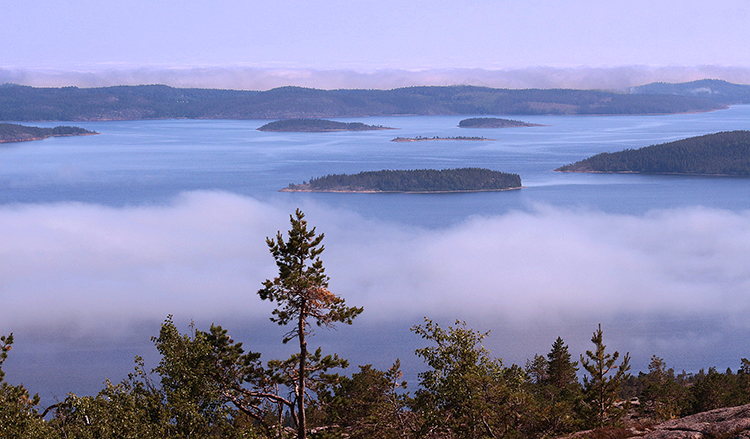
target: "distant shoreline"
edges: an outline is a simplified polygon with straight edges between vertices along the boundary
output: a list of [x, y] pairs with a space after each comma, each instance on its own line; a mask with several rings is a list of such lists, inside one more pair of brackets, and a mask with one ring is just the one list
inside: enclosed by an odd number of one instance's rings
[[326, 193], [366, 193], [370, 194], [379, 193], [397, 193], [420, 194], [436, 194], [459, 193], [490, 192], [495, 192], [515, 190], [525, 188], [523, 185], [518, 187], [513, 187], [498, 189], [489, 189], [467, 190], [431, 191], [389, 191], [367, 190], [319, 190], [309, 189], [287, 188], [280, 189], [279, 192], [303, 192]]
[[101, 133], [95, 132], [90, 133], [80, 134], [70, 134], [52, 135], [40, 137], [27, 138], [21, 139], [0, 139], [0, 144], [11, 143], [25, 142], [30, 141], [35, 141], [42, 140], [53, 137], [68, 137], [83, 136], [98, 135]]
[[632, 171], [604, 171], [588, 170], [584, 171], [566, 170], [562, 170], [558, 168], [553, 170], [554, 172], [569, 173], [607, 174], [630, 174], [653, 175], [670, 175], [687, 176], [710, 177], [729, 177], [746, 178], [750, 177], [749, 175], [729, 174], [723, 174], [717, 173], [713, 174], [703, 173], [693, 173], [671, 172], [654, 172]]
[[0, 101], [16, 103], [0, 106], [0, 121], [82, 121], [192, 119], [260, 120], [279, 119], [371, 117], [410, 115], [569, 115], [604, 115], [679, 114], [710, 111], [728, 107], [726, 103], [708, 100], [701, 97], [673, 95], [625, 94], [593, 90], [559, 89], [501, 89], [472, 86], [405, 87], [386, 90], [337, 89], [326, 90], [297, 87], [280, 87], [265, 91], [178, 88], [161, 85], [148, 85], [81, 88], [74, 87], [42, 88], [9, 84], [0, 87]]
[[100, 134], [98, 132], [86, 130], [80, 127], [66, 126], [58, 126], [51, 128], [46, 128], [9, 123], [0, 123], [0, 144], [24, 142], [43, 140], [52, 137], [68, 137]]

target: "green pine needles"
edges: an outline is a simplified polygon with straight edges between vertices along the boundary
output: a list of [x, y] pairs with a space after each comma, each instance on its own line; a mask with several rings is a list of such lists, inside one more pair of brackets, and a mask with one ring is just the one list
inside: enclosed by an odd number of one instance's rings
[[363, 308], [345, 306], [345, 300], [328, 290], [328, 277], [319, 256], [324, 250], [322, 243], [325, 234], [316, 235], [315, 227], [309, 230], [303, 213], [298, 208], [294, 215], [290, 215], [291, 228], [286, 241], [279, 230], [275, 240], [267, 237], [267, 244], [276, 262], [279, 272], [278, 276], [263, 282], [264, 288], [258, 291], [260, 298], [279, 304], [272, 312], [271, 321], [280, 325], [295, 324], [282, 341], [286, 343], [296, 337], [299, 341], [298, 373], [296, 391], [298, 423], [298, 439], [306, 438], [305, 402], [308, 367], [308, 353], [306, 337], [311, 334], [310, 320], [318, 326], [332, 327], [336, 323], [352, 324], [353, 319], [362, 312]]

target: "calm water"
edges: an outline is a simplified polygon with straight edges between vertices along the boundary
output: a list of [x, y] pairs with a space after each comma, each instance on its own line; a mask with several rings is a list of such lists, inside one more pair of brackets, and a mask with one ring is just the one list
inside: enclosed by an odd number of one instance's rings
[[[562, 174], [551, 170], [597, 153], [640, 147], [723, 130], [750, 129], [750, 106], [736, 106], [731, 109], [702, 114], [655, 116], [560, 117], [556, 116], [515, 117], [522, 120], [547, 125], [542, 127], [495, 129], [463, 129], [456, 127], [462, 116], [385, 117], [357, 118], [363, 122], [400, 128], [392, 131], [320, 133], [269, 133], [255, 130], [266, 121], [230, 121], [176, 120], [80, 123], [74, 124], [102, 133], [97, 136], [62, 138], [4, 146], [0, 152], [0, 203], [36, 203], [75, 201], [118, 206], [166, 202], [182, 191], [202, 189], [220, 189], [261, 199], [297, 200], [301, 198], [356, 211], [364, 216], [431, 227], [453, 224], [473, 215], [487, 215], [527, 208], [535, 203], [589, 208], [607, 212], [640, 214], [654, 208], [700, 205], [734, 210], [750, 208], [750, 187], [746, 179], [657, 176]], [[448, 168], [469, 166], [483, 167], [520, 174], [526, 189], [502, 194], [491, 193], [432, 195], [394, 194], [355, 195], [343, 194], [278, 194], [277, 189], [321, 175], [385, 169]], [[497, 140], [481, 142], [449, 141], [398, 143], [389, 141], [396, 136], [409, 137], [418, 136], [482, 136]]]
[[[73, 202], [117, 207], [167, 204], [183, 191], [220, 190], [247, 196], [263, 202], [287, 206], [311, 203], [385, 223], [434, 231], [448, 230], [472, 217], [489, 217], [513, 211], [533, 211], [538, 204], [567, 209], [641, 216], [651, 210], [698, 206], [741, 212], [750, 209], [750, 179], [670, 176], [563, 174], [552, 169], [600, 153], [640, 147], [719, 131], [750, 129], [750, 106], [736, 106], [726, 110], [702, 114], [654, 116], [561, 117], [555, 116], [503, 116], [545, 125], [541, 127], [497, 129], [459, 129], [457, 125], [464, 116], [372, 117], [353, 119], [365, 123], [399, 128], [391, 131], [323, 133], [269, 133], [255, 130], [267, 121], [180, 120], [68, 123], [102, 133], [97, 136], [61, 138], [0, 146], [0, 204], [10, 208], [21, 205]], [[66, 328], [40, 331], [24, 344], [18, 343], [7, 366], [9, 382], [22, 382], [44, 396], [62, 398], [66, 392], [94, 393], [106, 376], [119, 381], [131, 368], [133, 355], [139, 354], [158, 362], [147, 338], [158, 331], [158, 319], [132, 328], [131, 336], [102, 341], [94, 335], [65, 336]], [[387, 169], [448, 168], [481, 167], [520, 174], [525, 188], [519, 191], [464, 194], [334, 194], [280, 193], [277, 189], [321, 175]], [[742, 345], [747, 335], [737, 328], [724, 329], [716, 318], [663, 321], [648, 315], [634, 325], [632, 315], [608, 323], [624, 339], [630, 338], [629, 350], [643, 347], [634, 369], [643, 369], [653, 351], [643, 335], [651, 333], [687, 334], [707, 330], [726, 338], [726, 346], [711, 345], [694, 354], [668, 357], [668, 362], [681, 361], [677, 368], [695, 369], [712, 365], [737, 367], [739, 355], [749, 355]], [[335, 337], [346, 337], [346, 347], [335, 350], [385, 368], [400, 355], [412, 383], [420, 363], [409, 356], [419, 340], [404, 337], [404, 328], [418, 322], [386, 324], [365, 321], [362, 325], [317, 339], [326, 346]], [[509, 323], [492, 326], [506, 337], [499, 347], [504, 355], [517, 362], [540, 351], [528, 352], [528, 345], [548, 346], [558, 333], [553, 328], [516, 326]], [[389, 141], [396, 136], [482, 136], [496, 140], [479, 142], [453, 141], [398, 143]], [[569, 322], [566, 328], [580, 335], [571, 344], [574, 355], [586, 343], [598, 320]], [[278, 330], [256, 322], [240, 334], [273, 341], [261, 345], [265, 351], [278, 344]], [[0, 299], [10, 300], [0, 278]], [[662, 356], [670, 356], [670, 346], [664, 345]], [[38, 123], [37, 126], [55, 126], [61, 123]]]

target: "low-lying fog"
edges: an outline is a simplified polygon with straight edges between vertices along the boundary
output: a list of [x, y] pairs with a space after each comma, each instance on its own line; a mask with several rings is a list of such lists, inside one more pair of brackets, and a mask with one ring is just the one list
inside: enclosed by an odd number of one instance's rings
[[[331, 289], [366, 311], [352, 326], [332, 331], [319, 330], [311, 343], [348, 356], [353, 365], [371, 363], [384, 368], [400, 356], [411, 379], [420, 365], [412, 351], [421, 341], [408, 330], [427, 316], [447, 325], [460, 318], [478, 330], [493, 331], [487, 346], [507, 363], [521, 363], [536, 353], [546, 353], [558, 334], [570, 344], [574, 356], [588, 348], [592, 331], [602, 321], [606, 343], [611, 350], [631, 351], [635, 370], [644, 370], [653, 353], [678, 370], [712, 366], [737, 368], [741, 357], [750, 356], [747, 343], [750, 275], [750, 213], [698, 208], [652, 211], [640, 217], [537, 206], [534, 210], [490, 217], [477, 217], [447, 228], [425, 229], [364, 219], [356, 214], [310, 203], [301, 206], [311, 224], [325, 234], [323, 261], [331, 280]], [[7, 205], [0, 207], [0, 333], [15, 332], [16, 344], [5, 366], [9, 382], [23, 382], [34, 392], [63, 397], [65, 391], [95, 392], [106, 377], [118, 382], [132, 366], [132, 355], [145, 355], [153, 367], [158, 360], [148, 338], [158, 332], [158, 324], [170, 313], [185, 332], [192, 320], [203, 330], [212, 322], [226, 326], [247, 349], [263, 352], [265, 360], [288, 354], [293, 346], [281, 346], [281, 329], [268, 321], [272, 305], [260, 301], [256, 293], [262, 281], [277, 273], [264, 239], [289, 228], [289, 215], [297, 206], [274, 204], [224, 192], [188, 192], [168, 204], [119, 208], [85, 204]]]

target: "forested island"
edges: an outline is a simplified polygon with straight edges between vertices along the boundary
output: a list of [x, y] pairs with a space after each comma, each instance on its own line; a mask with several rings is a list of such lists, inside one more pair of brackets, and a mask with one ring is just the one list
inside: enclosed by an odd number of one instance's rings
[[69, 126], [57, 126], [53, 128], [46, 128], [7, 123], [0, 123], [0, 143], [6, 143], [39, 140], [52, 137], [91, 135], [98, 134], [97, 132], [87, 130], [82, 128]]
[[160, 85], [124, 86], [93, 88], [64, 87], [60, 88], [40, 88], [10, 84], [0, 85], [0, 121], [82, 121], [161, 119], [286, 119], [410, 115], [570, 115], [665, 114], [710, 111], [727, 107], [724, 103], [701, 96], [685, 96], [662, 94], [629, 94], [589, 90], [553, 89], [500, 89], [471, 86], [427, 86], [399, 88], [390, 90], [325, 90], [297, 87], [284, 87], [261, 91], [178, 88]]
[[300, 184], [292, 184], [280, 191], [288, 192], [344, 192], [363, 193], [386, 192], [433, 193], [457, 192], [500, 191], [522, 188], [519, 174], [512, 174], [480, 168], [458, 168], [441, 170], [429, 169], [405, 170], [386, 170], [361, 172], [357, 174], [337, 174], [314, 178], [308, 182]]
[[672, 174], [730, 176], [750, 176], [750, 131], [731, 131], [704, 135], [637, 149], [629, 149], [612, 153], [601, 153], [581, 161], [558, 168], [556, 171], [565, 172], [631, 173]]
[[348, 131], [362, 131], [385, 130], [396, 129], [380, 125], [370, 125], [359, 122], [347, 122], [349, 123], [320, 119], [285, 119], [268, 123], [258, 128], [259, 131], [282, 132], [325, 132]]
[[543, 125], [524, 122], [516, 120], [497, 118], [470, 118], [459, 121], [458, 126], [462, 128], [498, 128], [521, 127], [532, 127], [543, 126]]
[[391, 140], [397, 142], [405, 142], [428, 141], [442, 141], [447, 140], [470, 141], [485, 141], [496, 140], [483, 137], [477, 136], [464, 136], [442, 137], [435, 136], [431, 137], [415, 136], [417, 137], [397, 137]]

